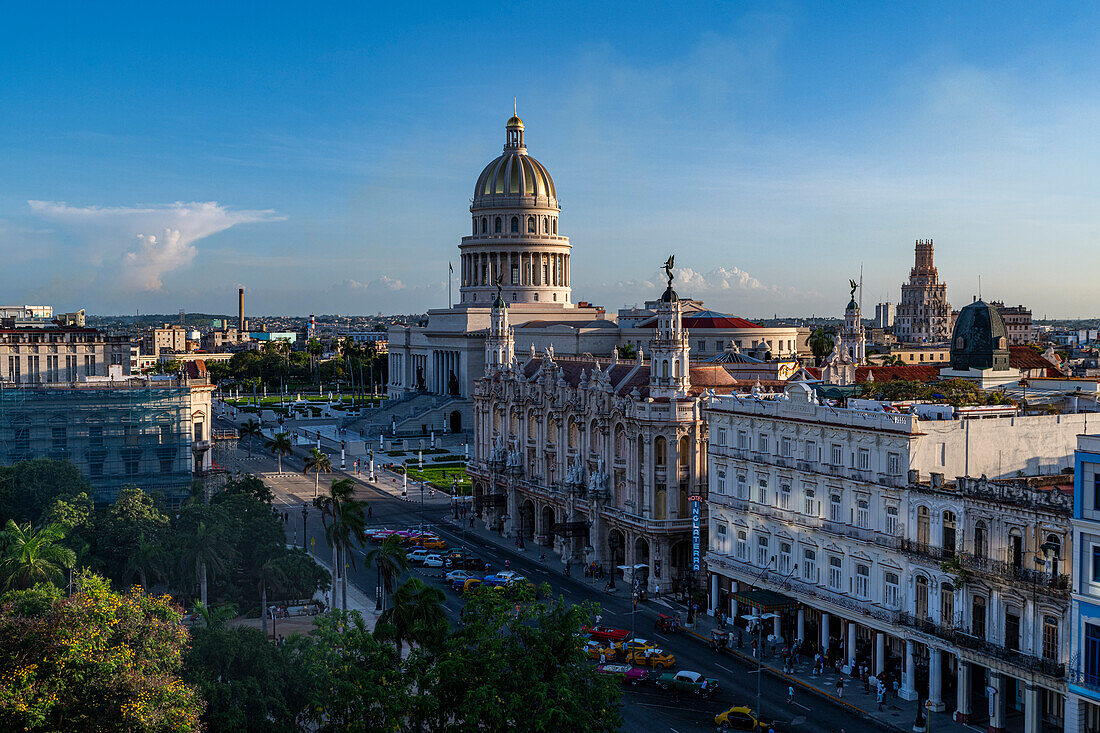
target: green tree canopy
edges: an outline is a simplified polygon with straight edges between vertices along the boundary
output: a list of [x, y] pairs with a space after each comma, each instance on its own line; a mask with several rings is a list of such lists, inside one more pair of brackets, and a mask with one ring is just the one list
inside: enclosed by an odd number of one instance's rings
[[0, 596], [0, 670], [0, 729], [34, 731], [141, 731], [175, 733], [199, 730], [203, 705], [196, 689], [179, 677], [188, 633], [180, 624], [181, 613], [166, 596], [152, 597], [136, 588], [122, 594], [113, 592], [105, 580], [95, 575], [80, 575], [77, 580], [78, 590], [69, 597], [42, 588]]
[[13, 465], [0, 467], [0, 524], [10, 518], [20, 523], [40, 524], [46, 510], [53, 506], [56, 499], [71, 499], [83, 493], [91, 496], [92, 488], [73, 463], [42, 458], [17, 462]]

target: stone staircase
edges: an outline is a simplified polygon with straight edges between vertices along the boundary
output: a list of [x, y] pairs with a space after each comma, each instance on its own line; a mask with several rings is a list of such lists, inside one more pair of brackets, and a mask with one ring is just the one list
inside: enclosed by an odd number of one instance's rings
[[[400, 433], [402, 424], [433, 410], [455, 398], [421, 393], [412, 393], [402, 398], [387, 402], [381, 407], [362, 413], [358, 416], [349, 418], [341, 422], [341, 427], [351, 431], [361, 431], [367, 436], [372, 435], [376, 437], [379, 432], [390, 433], [395, 419]], [[419, 423], [415, 426], [419, 429]]]

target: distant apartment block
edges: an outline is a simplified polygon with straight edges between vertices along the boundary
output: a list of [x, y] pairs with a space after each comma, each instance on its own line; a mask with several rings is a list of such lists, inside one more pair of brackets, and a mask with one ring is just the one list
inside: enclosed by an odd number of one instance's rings
[[1003, 302], [994, 301], [990, 304], [997, 307], [1005, 323], [1010, 344], [1019, 345], [1033, 343], [1035, 339], [1035, 334], [1032, 324], [1032, 314], [1031, 310], [1022, 305], [1006, 307]]
[[131, 351], [129, 338], [121, 336], [112, 336], [90, 328], [56, 326], [48, 328], [0, 328], [0, 380], [12, 384], [74, 383], [92, 377], [106, 377], [113, 365], [121, 376], [130, 374]]

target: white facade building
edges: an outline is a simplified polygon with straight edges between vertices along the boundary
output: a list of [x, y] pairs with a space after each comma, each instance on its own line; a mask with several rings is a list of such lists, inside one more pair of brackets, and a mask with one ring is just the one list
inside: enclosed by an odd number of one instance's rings
[[[718, 396], [708, 406], [711, 605], [734, 617], [753, 609], [781, 610], [772, 631], [787, 640], [801, 639], [822, 648], [841, 666], [868, 666], [874, 674], [898, 679], [907, 700], [926, 694], [933, 709], [950, 712], [964, 722], [986, 717], [984, 694], [987, 685], [997, 691], [989, 730], [1003, 730], [1006, 710], [1022, 709], [1027, 733], [1039, 733], [1039, 722], [1062, 723], [1069, 630], [1067, 624], [1070, 501], [1059, 472], [1071, 465], [1076, 433], [1083, 428], [1086, 415], [924, 420], [910, 414], [865, 411], [819, 404], [811, 388], [800, 382], [774, 401]], [[1045, 476], [1020, 482], [1017, 475]]]

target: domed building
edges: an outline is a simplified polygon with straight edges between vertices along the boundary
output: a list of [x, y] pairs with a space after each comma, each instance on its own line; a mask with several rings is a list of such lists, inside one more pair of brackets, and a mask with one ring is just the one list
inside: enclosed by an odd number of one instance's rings
[[960, 310], [954, 324], [951, 340], [950, 367], [939, 371], [941, 378], [960, 378], [975, 382], [983, 388], [1007, 385], [1018, 382], [1021, 376], [1019, 370], [1011, 368], [1007, 329], [1003, 319], [997, 308], [979, 299]]
[[524, 123], [517, 115], [508, 119], [503, 153], [486, 165], [476, 181], [471, 205], [472, 231], [460, 244], [461, 262], [460, 306], [486, 306], [495, 298], [497, 277], [502, 280], [504, 298], [507, 303], [568, 305], [570, 301], [569, 264], [570, 245], [568, 238], [558, 234], [559, 204], [553, 179], [542, 164], [526, 152]]

